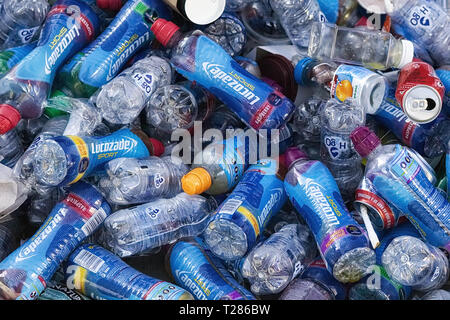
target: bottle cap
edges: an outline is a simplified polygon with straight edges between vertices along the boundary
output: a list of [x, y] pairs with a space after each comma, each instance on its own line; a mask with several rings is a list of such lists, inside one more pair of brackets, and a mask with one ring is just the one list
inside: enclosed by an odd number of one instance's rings
[[183, 191], [189, 195], [200, 194], [204, 192], [210, 188], [212, 184], [211, 176], [207, 170], [203, 168], [199, 167], [192, 170], [182, 177], [181, 182]]
[[261, 75], [272, 80], [278, 84], [284, 89], [282, 91], [290, 100], [295, 101], [298, 89], [298, 86], [294, 77], [294, 68], [291, 62], [283, 56], [275, 54], [272, 54], [260, 59], [259, 63]]
[[119, 11], [123, 5], [122, 0], [97, 0], [96, 2], [97, 6], [101, 9], [107, 9], [115, 11]]
[[13, 107], [9, 105], [5, 104], [1, 104], [0, 107], [0, 134], [4, 134], [6, 133], [15, 127], [16, 127], [21, 118], [21, 116], [19, 112]]
[[355, 149], [361, 157], [367, 157], [377, 146], [381, 144], [380, 140], [375, 133], [365, 126], [362, 126], [357, 128], [351, 133], [350, 137], [354, 145]]
[[302, 150], [297, 147], [290, 147], [285, 151], [284, 156], [284, 162], [286, 167], [288, 168], [292, 165], [291, 164], [300, 159], [309, 159], [308, 155]]
[[402, 68], [407, 64], [413, 61], [414, 57], [414, 46], [412, 42], [407, 40], [401, 40], [402, 44], [402, 49], [403, 47], [401, 59], [397, 67], [397, 68], [401, 69]]
[[175, 24], [171, 22], [161, 18], [158, 18], [153, 24], [151, 28], [151, 30], [154, 34], [156, 39], [165, 47], [166, 47], [168, 43], [174, 35], [180, 28]]
[[185, 0], [184, 10], [188, 19], [192, 22], [198, 25], [204, 25], [212, 23], [216, 20], [222, 15], [225, 10], [226, 0]]
[[296, 82], [300, 85], [308, 85], [308, 80], [306, 76], [306, 72], [308, 68], [313, 60], [312, 58], [306, 57], [298, 62], [294, 70], [294, 77]]
[[160, 141], [156, 139], [152, 138], [149, 138], [149, 141], [151, 145], [153, 150], [153, 154], [151, 154], [158, 157], [160, 156], [164, 153], [165, 149], [164, 144]]

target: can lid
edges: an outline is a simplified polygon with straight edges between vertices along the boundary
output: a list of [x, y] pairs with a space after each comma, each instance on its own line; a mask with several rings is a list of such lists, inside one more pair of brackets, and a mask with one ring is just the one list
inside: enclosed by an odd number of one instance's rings
[[412, 120], [418, 123], [428, 123], [436, 119], [439, 115], [442, 109], [442, 98], [438, 91], [432, 87], [427, 85], [416, 85], [408, 90], [403, 97], [402, 106], [406, 116]]
[[151, 30], [154, 34], [156, 39], [165, 47], [166, 47], [169, 42], [174, 35], [180, 28], [175, 24], [170, 21], [160, 18], [158, 18], [153, 24], [151, 28]]
[[206, 191], [211, 187], [212, 183], [211, 175], [209, 173], [206, 169], [199, 167], [192, 170], [182, 177], [181, 182], [183, 191], [189, 195], [200, 194]]
[[363, 126], [360, 126], [351, 133], [350, 137], [354, 145], [355, 149], [361, 157], [367, 157], [377, 146], [381, 144], [381, 142], [377, 135], [367, 127]]
[[306, 78], [306, 72], [308, 68], [313, 60], [312, 58], [306, 57], [298, 62], [294, 70], [294, 77], [296, 82], [300, 85], [308, 85], [308, 80], [310, 80]]
[[292, 64], [288, 59], [283, 56], [275, 54], [273, 54], [265, 57], [260, 60], [259, 64], [262, 77], [266, 77], [274, 81], [283, 88], [283, 92], [290, 100], [294, 101], [297, 95], [298, 87], [294, 77], [294, 68]]
[[285, 151], [283, 161], [286, 167], [288, 168], [296, 161], [300, 159], [309, 159], [308, 155], [304, 151], [297, 147], [290, 147]]
[[401, 59], [399, 63], [396, 67], [400, 69], [404, 67], [407, 64], [413, 61], [414, 57], [414, 46], [412, 42], [408, 40], [401, 40], [403, 51], [402, 49], [402, 54]]
[[222, 15], [225, 10], [226, 0], [185, 0], [184, 10], [187, 18], [192, 22], [198, 25], [204, 25], [212, 23], [216, 20]]
[[15, 127], [16, 127], [21, 118], [21, 116], [19, 112], [12, 106], [7, 104], [1, 104], [0, 107], [0, 134], [4, 134], [6, 133]]

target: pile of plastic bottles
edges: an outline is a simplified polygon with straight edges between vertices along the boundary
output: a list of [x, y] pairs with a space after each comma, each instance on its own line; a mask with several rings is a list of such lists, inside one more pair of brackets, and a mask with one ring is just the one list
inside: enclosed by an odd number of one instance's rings
[[411, 0], [1, 0], [0, 11], [0, 300], [45, 300], [272, 300], [450, 300], [449, 265], [450, 241], [450, 21], [448, 1]]

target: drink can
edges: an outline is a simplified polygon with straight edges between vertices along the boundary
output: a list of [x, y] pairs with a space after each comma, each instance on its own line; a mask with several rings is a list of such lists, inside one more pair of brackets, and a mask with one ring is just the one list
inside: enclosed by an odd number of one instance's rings
[[427, 63], [420, 61], [413, 61], [405, 66], [399, 73], [398, 83], [395, 96], [406, 115], [412, 120], [419, 123], [427, 123], [436, 119], [442, 110], [443, 100], [445, 90], [444, 86], [432, 66]]

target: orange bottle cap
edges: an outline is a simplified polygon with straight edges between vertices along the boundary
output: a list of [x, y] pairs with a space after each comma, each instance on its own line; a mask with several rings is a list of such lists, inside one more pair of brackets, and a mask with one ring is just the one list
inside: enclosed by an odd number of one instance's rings
[[203, 168], [199, 167], [192, 170], [182, 177], [181, 182], [183, 191], [189, 195], [200, 194], [204, 192], [210, 188], [212, 184], [211, 176], [208, 171]]

